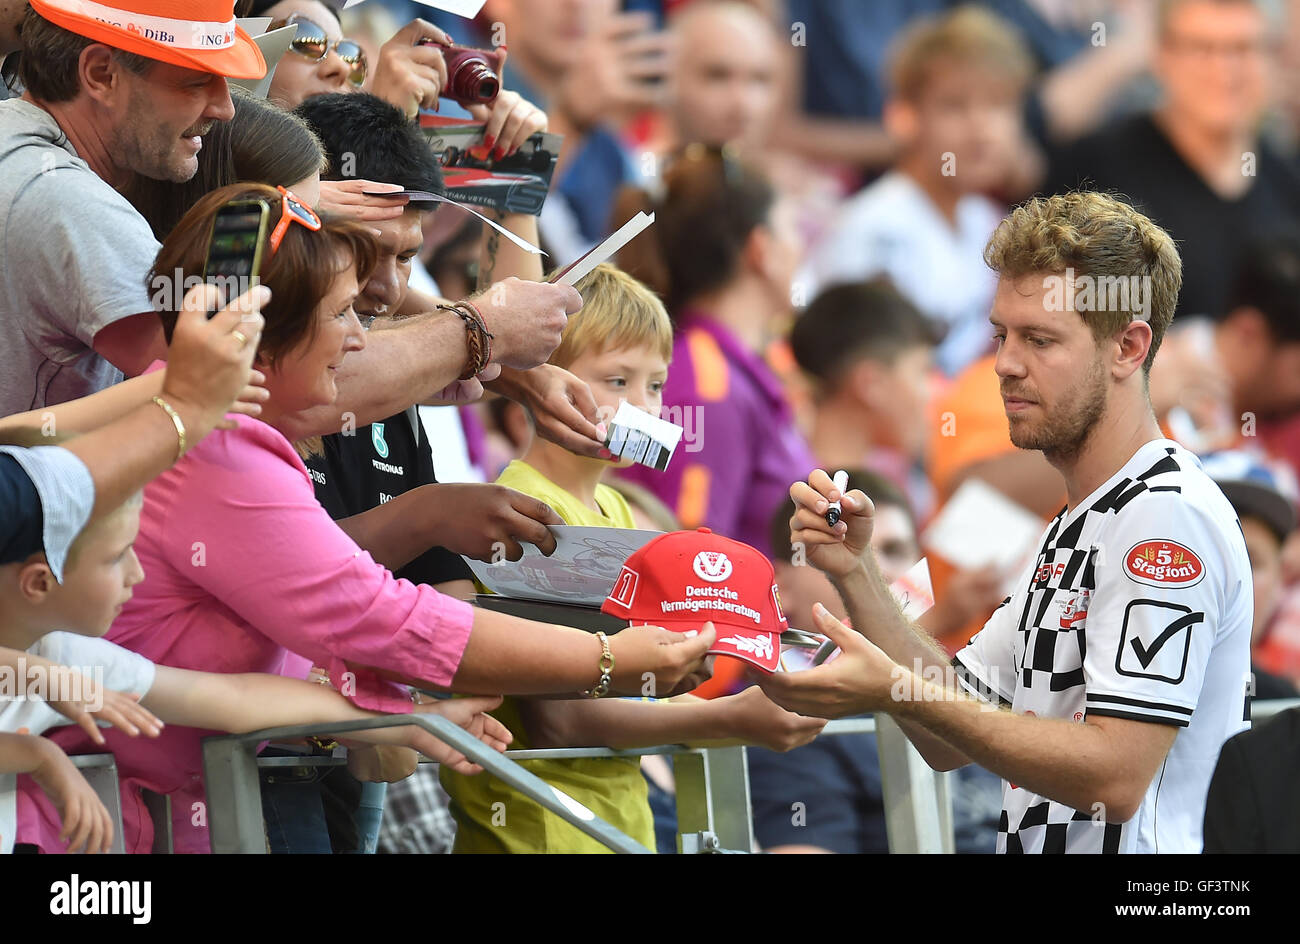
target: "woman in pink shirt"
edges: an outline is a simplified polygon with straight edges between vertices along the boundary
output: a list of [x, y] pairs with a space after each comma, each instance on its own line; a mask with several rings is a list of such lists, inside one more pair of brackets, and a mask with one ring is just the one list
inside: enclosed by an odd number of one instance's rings
[[[579, 693], [601, 682], [602, 644], [585, 631], [531, 622], [475, 608], [423, 586], [396, 579], [339, 529], [316, 501], [306, 467], [279, 428], [297, 413], [334, 402], [336, 371], [348, 353], [365, 347], [365, 336], [351, 305], [376, 258], [376, 242], [366, 228], [346, 222], [321, 222], [282, 188], [239, 183], [207, 195], [180, 222], [159, 253], [154, 271], [164, 278], [202, 273], [214, 213], [230, 199], [262, 198], [271, 209], [260, 280], [272, 290], [255, 366], [264, 372], [269, 396], [259, 419], [235, 417], [235, 428], [212, 433], [147, 488], [135, 550], [147, 576], [105, 637], [164, 665], [215, 672], [262, 672], [303, 675], [310, 663], [326, 668], [334, 686], [364, 709], [409, 712], [412, 699], [403, 682], [460, 692], [491, 694]], [[170, 727], [148, 745], [108, 732], [108, 749], [116, 755], [122, 782], [125, 843], [130, 851], [148, 851], [153, 829], [136, 788], [171, 794], [176, 851], [208, 851], [199, 744], [208, 731]], [[691, 639], [653, 626], [625, 630], [610, 638], [612, 692], [639, 693], [644, 672], [652, 672], [662, 689], [693, 684], [713, 632]], [[20, 797], [19, 840], [58, 850], [58, 818], [39, 792], [28, 789]], [[56, 736], [64, 750], [91, 749], [85, 737], [73, 729]], [[162, 313], [169, 335], [175, 313]]]

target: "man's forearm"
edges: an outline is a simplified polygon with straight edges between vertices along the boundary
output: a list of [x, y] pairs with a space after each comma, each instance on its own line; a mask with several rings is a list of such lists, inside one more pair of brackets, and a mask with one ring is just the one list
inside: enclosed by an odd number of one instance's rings
[[296, 414], [281, 430], [291, 441], [339, 432], [345, 424], [359, 426], [383, 420], [413, 405], [430, 399], [458, 378], [465, 368], [469, 358], [465, 326], [459, 317], [449, 312], [435, 312], [410, 318], [382, 331], [368, 333], [366, 349], [347, 356], [337, 374], [338, 396], [335, 403]]
[[1113, 767], [1117, 753], [1107, 733], [1096, 725], [1017, 714], [991, 706], [947, 687], [925, 681], [910, 671], [904, 671], [895, 686], [902, 696], [888, 710], [898, 723], [920, 728], [953, 747], [975, 762], [1014, 784], [1084, 812], [1093, 812], [1097, 803], [1112, 811], [1122, 810], [1127, 800], [1117, 789]]
[[[436, 296], [430, 295], [413, 288], [408, 287], [401, 303], [393, 314], [399, 319], [410, 316], [424, 314], [435, 310], [438, 304], [447, 304], [449, 300]], [[388, 327], [392, 325], [383, 323], [393, 319], [378, 319], [370, 330], [374, 331], [376, 327]]]
[[[917, 672], [937, 668], [947, 676], [951, 661], [929, 634], [909, 620], [902, 613], [870, 553], [863, 561], [861, 567], [846, 577], [834, 581], [845, 605], [851, 625], [869, 639], [900, 665]], [[972, 758], [926, 729], [903, 717], [897, 717], [898, 724], [930, 765], [936, 769], [949, 770], [968, 764]]]
[[922, 669], [932, 666], [947, 667], [951, 661], [930, 635], [904, 616], [872, 556], [867, 556], [859, 568], [847, 576], [833, 581], [845, 605], [852, 626], [889, 655], [895, 662], [911, 668], [919, 664]]

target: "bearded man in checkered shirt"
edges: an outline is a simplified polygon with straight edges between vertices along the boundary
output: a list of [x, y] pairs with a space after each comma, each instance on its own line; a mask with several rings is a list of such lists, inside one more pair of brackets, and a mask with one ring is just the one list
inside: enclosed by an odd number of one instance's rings
[[820, 610], [817, 627], [841, 645], [840, 657], [816, 669], [761, 679], [768, 696], [788, 709], [825, 718], [876, 710], [892, 715], [932, 767], [943, 770], [977, 762], [1005, 779], [997, 852], [1200, 852], [1206, 792], [1222, 743], [1249, 725], [1245, 718], [1253, 603], [1251, 571], [1237, 514], [1194, 456], [1163, 436], [1150, 406], [1146, 376], [1174, 310], [1182, 275], [1178, 253], [1169, 235], [1131, 207], [1101, 193], [1073, 193], [1032, 200], [1009, 215], [991, 237], [984, 258], [1000, 277], [990, 318], [998, 346], [996, 365], [1012, 440], [1019, 448], [1040, 450], [1063, 477], [1070, 503], [1051, 522], [1014, 592], [951, 662], [932, 639], [900, 615], [869, 550], [873, 508], [861, 491], [845, 494], [840, 524], [826, 524], [827, 503], [840, 497], [824, 471], [793, 487], [792, 539], [808, 548], [808, 561], [831, 575], [857, 633]]

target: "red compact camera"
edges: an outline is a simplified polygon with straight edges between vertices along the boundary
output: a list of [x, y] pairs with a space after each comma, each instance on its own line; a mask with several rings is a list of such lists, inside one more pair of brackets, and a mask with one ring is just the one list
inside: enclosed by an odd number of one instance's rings
[[430, 39], [420, 40], [419, 45], [436, 46], [442, 50], [448, 75], [448, 81], [440, 96], [454, 101], [463, 106], [474, 104], [489, 104], [495, 100], [501, 88], [501, 83], [498, 74], [504, 59], [504, 52], [500, 50], [491, 51], [452, 45], [442, 45]]

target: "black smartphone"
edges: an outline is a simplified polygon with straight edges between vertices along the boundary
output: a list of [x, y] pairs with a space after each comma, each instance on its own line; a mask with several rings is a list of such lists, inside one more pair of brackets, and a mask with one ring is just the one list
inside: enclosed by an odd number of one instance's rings
[[261, 262], [266, 239], [270, 210], [267, 203], [260, 199], [243, 199], [228, 202], [216, 214], [210, 234], [208, 252], [203, 275], [205, 282], [216, 286], [221, 294], [219, 308], [258, 284]]

